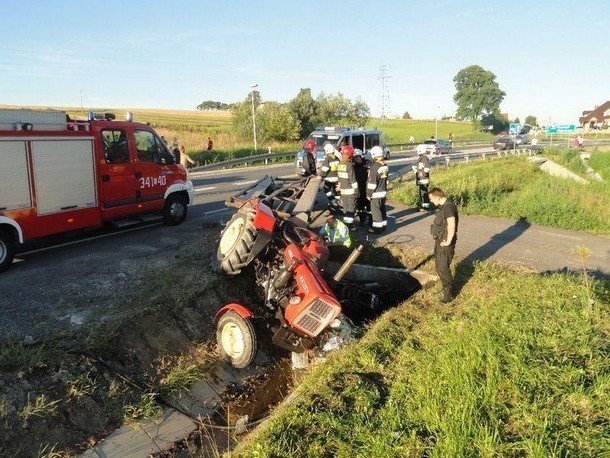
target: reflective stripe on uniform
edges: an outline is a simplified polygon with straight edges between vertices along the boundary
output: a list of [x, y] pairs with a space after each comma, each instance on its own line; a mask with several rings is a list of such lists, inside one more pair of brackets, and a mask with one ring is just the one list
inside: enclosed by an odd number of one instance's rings
[[387, 225], [387, 221], [383, 221], [379, 222], [374, 221], [372, 224], [372, 227], [379, 228], [381, 228]]
[[376, 191], [378, 192], [373, 192], [371, 197], [374, 198], [385, 198], [387, 194], [387, 192], [385, 191]]
[[334, 177], [330, 176], [332, 177], [327, 177], [326, 176], [325, 181], [329, 182], [334, 183], [338, 182], [338, 177]]
[[418, 180], [417, 179], [418, 183], [416, 184], [429, 184], [429, 179], [427, 178], [423, 178]]
[[348, 188], [346, 189], [341, 189], [341, 195], [354, 195], [355, 193], [355, 189]]
[[324, 173], [325, 172], [329, 170], [330, 170], [330, 168], [325, 166], [322, 166], [321, 169]]
[[327, 192], [326, 195], [327, 197], [331, 197], [333, 196], [333, 192], [331, 191]]
[[344, 223], [348, 224], [352, 224], [354, 222], [354, 218], [353, 217], [345, 216], [343, 218]]
[[346, 172], [344, 172], [340, 171], [342, 172], [338, 172], [338, 177], [340, 178], [349, 179], [349, 174]]
[[376, 189], [377, 185], [373, 183], [368, 183], [367, 185], [367, 189]]

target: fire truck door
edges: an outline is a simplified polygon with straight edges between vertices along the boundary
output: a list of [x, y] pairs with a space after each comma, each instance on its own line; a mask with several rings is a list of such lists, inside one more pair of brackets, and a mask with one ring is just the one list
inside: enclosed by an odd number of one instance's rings
[[99, 161], [99, 167], [101, 180], [101, 205], [105, 212], [110, 214], [114, 217], [132, 213], [136, 209], [137, 201], [137, 185], [134, 162], [130, 157], [127, 133], [124, 129], [105, 129], [101, 132], [103, 143], [104, 155], [103, 160]]
[[160, 209], [164, 206], [164, 195], [168, 185], [171, 184], [171, 180], [173, 172], [174, 159], [167, 148], [163, 143], [156, 135], [149, 131], [143, 130], [135, 130], [134, 135], [138, 158], [136, 165], [136, 174], [138, 181], [137, 185], [141, 201], [144, 207], [149, 210]]

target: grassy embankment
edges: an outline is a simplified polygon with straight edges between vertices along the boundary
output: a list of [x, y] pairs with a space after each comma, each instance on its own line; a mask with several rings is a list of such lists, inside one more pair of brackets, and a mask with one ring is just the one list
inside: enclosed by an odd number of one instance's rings
[[589, 163], [590, 167], [601, 175], [605, 181], [610, 182], [610, 151], [594, 151], [591, 156]]
[[[372, 118], [367, 124], [368, 128], [376, 127], [384, 132], [386, 142], [390, 144], [395, 143], [404, 143], [408, 142], [411, 135], [414, 137], [416, 142], [421, 142], [436, 134], [435, 120], [419, 120], [385, 119], [383, 125], [380, 119]], [[474, 128], [470, 122], [462, 122], [438, 121], [438, 138], [447, 140], [450, 132], [454, 134], [455, 141], [454, 145], [459, 145], [461, 140], [479, 140], [486, 142], [492, 143], [494, 138], [491, 134], [479, 132]]]
[[[547, 226], [582, 231], [609, 236], [610, 230], [610, 185], [608, 181], [582, 184], [566, 179], [549, 176], [523, 157], [508, 157], [437, 169], [433, 170], [431, 186], [440, 186], [458, 205], [463, 214], [497, 216], [514, 219], [525, 218], [530, 222]], [[407, 205], [414, 205], [418, 202], [417, 188], [409, 181], [398, 186], [391, 192], [391, 199], [395, 200]]]
[[[581, 277], [556, 274], [547, 276], [507, 270], [486, 262], [470, 266], [457, 266], [457, 280], [463, 287], [461, 293], [450, 307], [439, 305], [434, 289], [419, 292], [408, 302], [382, 316], [359, 342], [335, 354], [308, 374], [291, 402], [277, 411], [269, 423], [247, 438], [234, 456], [261, 457], [309, 457], [354, 456], [389, 457], [420, 456], [437, 457], [492, 456], [512, 457], [593, 456], [610, 450], [610, 365], [608, 342], [610, 338], [610, 282], [596, 282], [590, 290]], [[591, 305], [589, 293], [595, 302]]]

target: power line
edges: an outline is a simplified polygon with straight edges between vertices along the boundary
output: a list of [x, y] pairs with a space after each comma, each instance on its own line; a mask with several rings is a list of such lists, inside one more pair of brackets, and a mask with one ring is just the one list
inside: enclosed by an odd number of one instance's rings
[[388, 73], [388, 69], [386, 65], [381, 65], [379, 74], [378, 79], [380, 83], [380, 105], [381, 119], [382, 125], [386, 117], [386, 114], [391, 114], [390, 103], [389, 89], [387, 80], [391, 77]]

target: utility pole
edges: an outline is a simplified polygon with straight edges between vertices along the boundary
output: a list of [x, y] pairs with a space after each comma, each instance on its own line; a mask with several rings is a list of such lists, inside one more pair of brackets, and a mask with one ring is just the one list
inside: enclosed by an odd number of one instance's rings
[[385, 113], [390, 114], [390, 101], [389, 90], [387, 81], [391, 76], [387, 74], [388, 69], [386, 65], [381, 65], [378, 79], [380, 83], [380, 101], [381, 121], [383, 125], [385, 117], [387, 117]]

